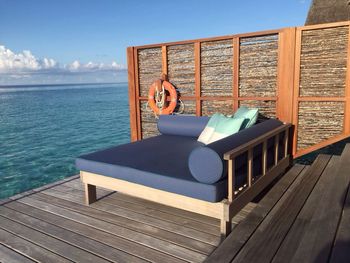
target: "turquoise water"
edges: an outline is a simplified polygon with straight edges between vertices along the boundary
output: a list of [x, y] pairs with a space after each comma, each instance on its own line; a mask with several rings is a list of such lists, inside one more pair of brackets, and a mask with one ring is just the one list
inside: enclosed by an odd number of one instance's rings
[[81, 154], [86, 153], [124, 143], [129, 141], [129, 116], [127, 84], [100, 84], [96, 85], [83, 85], [12, 87], [0, 87], [0, 199], [79, 173], [74, 166], [74, 159]]

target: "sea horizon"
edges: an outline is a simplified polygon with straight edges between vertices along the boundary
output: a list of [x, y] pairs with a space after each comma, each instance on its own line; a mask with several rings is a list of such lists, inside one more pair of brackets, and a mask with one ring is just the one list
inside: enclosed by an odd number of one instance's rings
[[0, 84], [0, 88], [9, 87], [36, 87], [55, 86], [70, 86], [89, 85], [99, 85], [118, 84], [127, 84], [128, 82], [126, 81], [124, 82], [93, 82], [75, 83], [61, 83], [41, 84], [5, 84]]

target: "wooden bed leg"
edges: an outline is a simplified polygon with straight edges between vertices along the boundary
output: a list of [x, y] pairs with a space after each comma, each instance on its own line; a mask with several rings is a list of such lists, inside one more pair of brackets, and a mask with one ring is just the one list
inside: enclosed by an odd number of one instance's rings
[[230, 215], [230, 205], [231, 203], [226, 200], [225, 199], [224, 203], [221, 220], [220, 221], [221, 240], [222, 241], [231, 233], [232, 227], [232, 219]]
[[84, 184], [85, 190], [85, 201], [86, 205], [89, 205], [97, 200], [96, 191], [96, 186], [84, 183], [86, 184]]
[[223, 241], [231, 232], [232, 226], [232, 222], [231, 220], [229, 221], [224, 220], [226, 219], [221, 219], [220, 225], [221, 237], [221, 241]]

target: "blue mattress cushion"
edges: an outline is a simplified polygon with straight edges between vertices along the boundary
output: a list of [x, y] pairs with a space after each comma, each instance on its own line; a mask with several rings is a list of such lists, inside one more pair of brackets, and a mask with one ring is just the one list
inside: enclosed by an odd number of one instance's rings
[[207, 201], [214, 202], [220, 201], [227, 196], [227, 180], [218, 181], [214, 184], [204, 184], [197, 181], [191, 174], [188, 167], [188, 158], [193, 149], [204, 145], [197, 141], [197, 137], [166, 135], [160, 135], [154, 137], [135, 142], [122, 145], [78, 157], [75, 164], [79, 170], [85, 171], [124, 180], [154, 188], [191, 197]]
[[[283, 124], [283, 123], [275, 119], [271, 119], [252, 126], [239, 132], [207, 145], [193, 149], [189, 157], [188, 163], [189, 169], [192, 175], [197, 181], [208, 184], [213, 184], [227, 177], [227, 172], [226, 161], [223, 160], [223, 155], [230, 150], [246, 143], [274, 129]], [[236, 167], [239, 168], [244, 164], [246, 159], [241, 157], [236, 159], [241, 163], [236, 163]]]
[[[197, 137], [162, 134], [158, 136], [114, 147], [82, 156], [76, 159], [76, 165], [79, 170], [98, 174], [119, 179], [166, 191], [211, 202], [218, 202], [227, 197], [227, 169], [222, 159], [218, 160], [217, 155], [221, 158], [225, 152], [244, 143], [249, 140], [281, 124], [282, 123], [273, 119], [272, 122], [268, 121], [261, 128], [257, 125], [247, 129], [245, 133], [241, 134], [241, 132], [221, 140], [205, 146], [205, 145], [197, 141]], [[235, 183], [236, 189], [242, 186], [246, 183], [246, 158], [237, 158], [236, 164]], [[205, 183], [199, 181], [199, 176], [194, 177], [192, 168], [196, 166], [196, 173], [201, 172], [205, 173], [204, 177], [211, 178], [213, 170], [211, 166], [214, 161], [216, 169], [214, 174], [217, 178], [208, 180], [204, 179]], [[190, 160], [191, 153], [196, 151], [197, 148], [199, 152], [204, 152], [204, 157]], [[258, 161], [254, 163], [254, 174], [256, 175], [262, 170], [258, 164], [262, 161]], [[207, 148], [208, 152], [216, 154], [215, 158], [206, 155]], [[256, 126], [260, 132], [248, 131]], [[240, 135], [235, 139], [231, 137], [236, 135]], [[189, 163], [193, 164], [192, 165], [191, 171]]]

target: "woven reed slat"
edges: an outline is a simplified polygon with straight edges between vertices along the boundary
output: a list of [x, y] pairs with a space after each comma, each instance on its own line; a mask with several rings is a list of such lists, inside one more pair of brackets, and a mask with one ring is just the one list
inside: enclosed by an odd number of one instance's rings
[[150, 85], [157, 79], [161, 78], [162, 68], [162, 57], [161, 48], [151, 48], [138, 51], [139, 71], [139, 76], [140, 96], [147, 96]]
[[275, 96], [277, 87], [277, 73], [278, 51], [278, 35], [269, 35], [271, 36], [253, 37], [244, 38], [240, 39], [240, 59], [239, 82], [239, 92], [240, 96]]
[[167, 49], [168, 76], [169, 80], [177, 89], [180, 95], [185, 96], [194, 95], [195, 75], [194, 52], [194, 44], [187, 44], [185, 45], [181, 45], [169, 46]]
[[332, 28], [322, 29], [303, 31], [302, 35], [300, 69], [300, 96], [344, 96], [346, 73], [348, 35], [349, 27], [338, 27], [336, 28]]
[[210, 116], [214, 114], [215, 113], [222, 113], [227, 115], [231, 115], [234, 113], [233, 108], [233, 100], [221, 101], [217, 101], [213, 100], [215, 101], [202, 101], [202, 115], [205, 116]]
[[227, 40], [208, 42], [201, 43], [201, 96], [232, 96], [233, 74], [233, 43], [232, 39]]
[[334, 136], [342, 133], [344, 117], [344, 102], [299, 102], [298, 140], [298, 150], [315, 144], [321, 142]]

